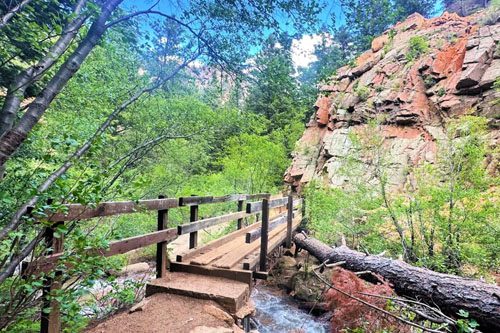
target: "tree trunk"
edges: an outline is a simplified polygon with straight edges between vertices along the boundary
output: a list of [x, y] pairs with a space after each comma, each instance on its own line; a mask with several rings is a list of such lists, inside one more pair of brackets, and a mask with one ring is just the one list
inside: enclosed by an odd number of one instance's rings
[[302, 234], [295, 234], [294, 241], [297, 246], [306, 250], [322, 262], [329, 260], [329, 263], [345, 261], [343, 267], [352, 271], [370, 271], [382, 276], [391, 283], [398, 294], [418, 299], [431, 305], [435, 304], [446, 314], [456, 318], [459, 310], [464, 310], [469, 312], [471, 318], [475, 319], [480, 325], [479, 329], [483, 332], [500, 332], [500, 287], [475, 280], [436, 272], [426, 269], [413, 266], [401, 261], [385, 258], [380, 256], [368, 255], [350, 249], [345, 246], [333, 248], [313, 238], [307, 237]]

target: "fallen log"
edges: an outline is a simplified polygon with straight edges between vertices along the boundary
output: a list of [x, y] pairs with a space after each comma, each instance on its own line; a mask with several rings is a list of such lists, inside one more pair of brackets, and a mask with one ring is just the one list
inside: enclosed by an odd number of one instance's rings
[[469, 312], [469, 317], [475, 319], [480, 325], [479, 330], [486, 333], [493, 333], [500, 332], [500, 287], [475, 280], [436, 272], [423, 268], [413, 266], [401, 261], [386, 258], [381, 256], [369, 255], [355, 251], [343, 246], [333, 248], [311, 237], [307, 237], [303, 234], [295, 234], [294, 239], [296, 246], [306, 250], [321, 262], [332, 263], [342, 261], [346, 262], [341, 266], [354, 272], [369, 271], [380, 275], [392, 284], [398, 295], [411, 297], [440, 308], [442, 312], [456, 319], [459, 309]]

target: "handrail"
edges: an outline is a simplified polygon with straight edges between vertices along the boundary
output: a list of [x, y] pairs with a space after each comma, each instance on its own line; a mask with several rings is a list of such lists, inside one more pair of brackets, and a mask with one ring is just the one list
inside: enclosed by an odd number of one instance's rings
[[102, 217], [116, 215], [154, 210], [160, 210], [174, 208], [178, 207], [178, 199], [174, 198], [165, 198], [163, 199], [154, 199], [134, 201], [108, 202], [104, 202], [99, 204], [95, 207], [79, 204], [68, 204], [62, 205], [64, 212], [48, 213], [48, 221], [54, 222], [58, 222], [88, 219], [98, 217]]
[[257, 214], [255, 213], [249, 214], [243, 211], [240, 212], [232, 213], [220, 216], [208, 218], [200, 220], [187, 224], [177, 226], [178, 235], [180, 235], [203, 229], [209, 227], [219, 224], [251, 216]]
[[[275, 208], [286, 206], [288, 202], [288, 197], [283, 197], [281, 198], [280, 198], [269, 200], [269, 207], [270, 209]], [[263, 208], [263, 203], [262, 201], [259, 201], [255, 202], [251, 202], [247, 203], [246, 210], [247, 213], [251, 213], [262, 210]]]
[[[190, 250], [197, 247], [198, 231], [224, 222], [237, 221], [237, 229], [243, 228], [243, 219], [250, 216], [262, 214], [262, 221], [258, 228], [245, 234], [246, 242], [261, 238], [260, 251], [260, 272], [255, 272], [257, 277], [267, 275], [264, 272], [266, 268], [269, 231], [274, 229], [278, 225], [287, 222], [287, 246], [290, 242], [292, 229], [293, 209], [299, 205], [303, 204], [302, 199], [293, 200], [292, 196], [270, 199], [270, 194], [266, 193], [258, 194], [234, 194], [223, 196], [195, 196], [175, 198], [165, 198], [161, 196], [157, 199], [131, 201], [103, 202], [95, 206], [78, 204], [67, 204], [61, 205], [61, 212], [46, 211], [44, 217], [35, 217], [39, 221], [45, 220], [51, 223], [45, 228], [46, 254], [31, 262], [23, 262], [22, 276], [35, 275], [61, 269], [58, 265], [59, 261], [67, 255], [63, 249], [64, 239], [55, 237], [57, 228], [66, 222], [83, 220], [92, 218], [150, 211], [157, 211], [158, 216], [157, 231], [111, 242], [108, 248], [90, 250], [88, 254], [107, 257], [128, 252], [132, 250], [155, 244], [157, 248], [156, 258], [157, 268], [157, 278], [165, 277], [167, 257], [166, 245], [180, 235], [189, 233], [190, 237], [189, 246]], [[49, 322], [57, 327], [60, 323], [59, 312], [59, 305], [56, 301], [52, 303], [49, 317], [46, 312], [53, 291], [61, 288], [60, 271], [56, 271], [55, 277], [47, 276], [42, 276], [44, 283], [48, 287], [43, 289], [42, 296], [42, 320], [41, 331], [45, 332]], [[237, 212], [198, 220], [198, 205], [231, 202], [237, 202]], [[190, 211], [189, 223], [185, 223], [174, 228], [168, 228], [168, 212], [170, 208], [189, 207]], [[287, 211], [269, 222], [270, 209], [287, 207]], [[263, 201], [249, 202], [244, 206], [246, 201], [259, 199]], [[70, 267], [72, 263], [64, 263]]]
[[156, 210], [161, 210], [175, 208], [181, 206], [185, 206], [231, 202], [243, 200], [244, 201], [264, 198], [270, 196], [266, 193], [259, 194], [237, 194], [222, 196], [198, 196], [174, 198], [151, 199], [134, 201], [124, 201], [102, 202], [96, 206], [77, 204], [63, 204], [61, 212], [46, 211], [47, 218], [37, 218], [46, 220], [50, 222], [62, 222], [78, 220], [83, 220], [97, 217], [101, 217]]

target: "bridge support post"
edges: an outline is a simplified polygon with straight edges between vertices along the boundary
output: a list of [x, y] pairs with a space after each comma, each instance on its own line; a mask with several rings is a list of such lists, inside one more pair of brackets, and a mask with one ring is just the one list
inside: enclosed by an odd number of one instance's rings
[[261, 234], [260, 258], [259, 269], [262, 273], [266, 271], [267, 261], [268, 239], [269, 217], [269, 199], [263, 199], [262, 204], [262, 211]]
[[287, 220], [286, 247], [291, 249], [292, 235], [293, 213], [293, 196], [289, 194], [288, 198], [287, 207]]
[[[199, 232], [195, 231], [189, 234], [189, 249], [193, 249], [193, 248], [197, 247], [198, 237], [198, 233]], [[194, 222], [198, 220], [198, 205], [194, 205], [190, 206], [190, 222]]]
[[[43, 279], [44, 285], [42, 291], [42, 301], [41, 318], [40, 333], [58, 333], [61, 331], [60, 310], [60, 304], [55, 300], [50, 298], [56, 296], [54, 293], [61, 288], [61, 282], [59, 279], [61, 275], [61, 271], [56, 271], [54, 279], [51, 277]], [[47, 248], [46, 253], [49, 254], [55, 254], [63, 252], [63, 235], [59, 234], [57, 238], [55, 235], [58, 227], [64, 224], [64, 222], [56, 222], [45, 230], [45, 243]]]
[[[237, 206], [238, 212], [243, 211], [244, 205], [244, 200], [238, 200], [238, 208]], [[240, 230], [243, 226], [243, 218], [241, 218], [237, 220], [237, 230]]]
[[[156, 250], [156, 278], [161, 278], [166, 277], [167, 265], [167, 242], [158, 242]], [[167, 229], [168, 223], [168, 208], [163, 210], [158, 210], [157, 226], [157, 230], [159, 231]], [[166, 197], [163, 195], [159, 195], [158, 199], [163, 199]]]

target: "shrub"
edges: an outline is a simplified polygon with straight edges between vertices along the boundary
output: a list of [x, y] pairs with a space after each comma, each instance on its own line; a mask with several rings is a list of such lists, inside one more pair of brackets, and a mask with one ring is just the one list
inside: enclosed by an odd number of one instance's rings
[[411, 62], [412, 61], [420, 57], [420, 56], [428, 51], [429, 47], [428, 41], [423, 37], [421, 36], [413, 36], [415, 37], [411, 37], [409, 42], [410, 46], [409, 50], [406, 56], [407, 61]]
[[365, 86], [361, 85], [358, 85], [355, 89], [355, 91], [357, 95], [360, 99], [361, 101], [365, 101], [368, 99], [370, 92], [369, 88]]

